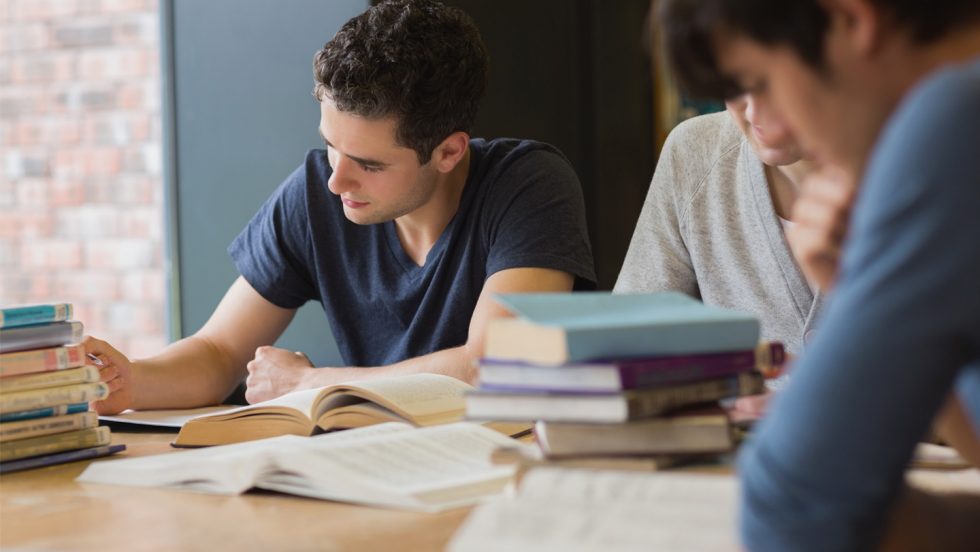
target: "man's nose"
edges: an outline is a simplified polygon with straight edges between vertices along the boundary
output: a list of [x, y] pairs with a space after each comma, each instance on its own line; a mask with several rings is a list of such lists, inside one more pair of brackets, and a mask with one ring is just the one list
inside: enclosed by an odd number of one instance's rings
[[338, 195], [356, 188], [357, 183], [353, 176], [353, 172], [355, 168], [352, 161], [338, 154], [331, 164], [332, 168], [332, 173], [328, 181], [328, 187], [331, 192]]

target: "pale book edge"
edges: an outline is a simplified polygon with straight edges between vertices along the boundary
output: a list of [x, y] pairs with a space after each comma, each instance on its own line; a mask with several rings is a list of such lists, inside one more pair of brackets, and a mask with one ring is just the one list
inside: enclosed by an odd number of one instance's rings
[[85, 353], [84, 346], [80, 344], [70, 345], [40, 349], [12, 352], [0, 354], [0, 377], [4, 378], [15, 376], [70, 369], [85, 364]]
[[93, 411], [87, 411], [72, 414], [10, 422], [0, 423], [0, 443], [5, 443], [22, 439], [60, 433], [98, 426], [98, 415]]

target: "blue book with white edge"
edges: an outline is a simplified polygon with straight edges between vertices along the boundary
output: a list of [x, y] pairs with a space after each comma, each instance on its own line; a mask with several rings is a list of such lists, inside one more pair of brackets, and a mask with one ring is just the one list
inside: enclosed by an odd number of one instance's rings
[[710, 306], [679, 292], [665, 292], [638, 294], [612, 294], [608, 292], [502, 294], [495, 297], [502, 305], [516, 315], [516, 319], [496, 319], [490, 322], [486, 337], [485, 354], [487, 358], [519, 360], [532, 363], [553, 365], [597, 359], [613, 359], [751, 350], [758, 344], [760, 331], [759, 321], [750, 314], [725, 308]]
[[12, 412], [0, 414], [0, 423], [18, 421], [38, 418], [59, 416], [87, 411], [90, 405], [86, 402], [81, 403], [67, 404]]
[[58, 303], [56, 304], [42, 304], [0, 308], [0, 328], [5, 328], [37, 324], [70, 320], [73, 314], [72, 303]]
[[0, 462], [0, 474], [71, 462], [108, 456], [125, 450], [126, 444], [111, 444], [107, 445], [54, 453], [50, 454]]

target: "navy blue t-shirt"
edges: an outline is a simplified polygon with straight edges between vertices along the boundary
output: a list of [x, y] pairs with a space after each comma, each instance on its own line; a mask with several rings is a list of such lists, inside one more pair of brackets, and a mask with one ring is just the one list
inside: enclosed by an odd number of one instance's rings
[[466, 343], [470, 319], [487, 277], [501, 270], [522, 267], [557, 269], [575, 275], [577, 288], [593, 287], [595, 277], [580, 183], [570, 164], [557, 149], [542, 143], [509, 139], [486, 140], [472, 139], [469, 173], [459, 208], [427, 256], [424, 266], [418, 267], [402, 248], [393, 222], [360, 226], [346, 219], [341, 202], [326, 186], [331, 173], [326, 150], [310, 150], [304, 163], [284, 181], [227, 249], [242, 276], [266, 299], [282, 308], [298, 308], [311, 299], [322, 303], [345, 363], [351, 366], [382, 366]]

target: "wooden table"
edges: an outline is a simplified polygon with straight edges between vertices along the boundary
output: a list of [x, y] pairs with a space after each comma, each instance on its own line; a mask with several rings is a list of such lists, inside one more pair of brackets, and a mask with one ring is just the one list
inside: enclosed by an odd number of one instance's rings
[[[74, 480], [90, 462], [84, 461], [0, 475], [0, 549], [125, 551], [158, 550], [276, 550], [442, 550], [470, 511], [469, 507], [431, 514], [374, 508], [261, 492], [229, 497], [182, 491], [78, 483]], [[114, 458], [181, 452], [168, 446], [174, 433], [130, 433], [113, 430], [113, 443], [126, 443], [127, 451], [94, 461], [110, 461]]]
[[[395, 550], [400, 551], [443, 550], [471, 509], [463, 508], [432, 514], [366, 507], [263, 492], [228, 497], [184, 491], [75, 483], [75, 479], [90, 462], [83, 461], [0, 476], [0, 549], [105, 551], [258, 550]], [[113, 431], [113, 443], [126, 443], [126, 452], [94, 461], [110, 461], [117, 458], [181, 452], [168, 446], [175, 433]], [[912, 482], [924, 488], [980, 492], [980, 472], [974, 469], [951, 472], [910, 472]], [[697, 466], [696, 471], [730, 472], [730, 466]]]

